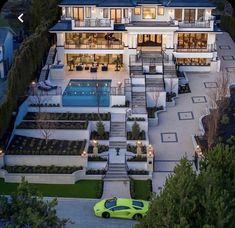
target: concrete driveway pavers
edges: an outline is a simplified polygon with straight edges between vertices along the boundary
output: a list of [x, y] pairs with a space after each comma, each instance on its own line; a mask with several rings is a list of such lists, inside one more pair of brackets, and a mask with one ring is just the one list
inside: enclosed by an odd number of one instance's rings
[[120, 219], [107, 219], [99, 218], [95, 216], [93, 210], [93, 205], [100, 200], [94, 199], [82, 199], [58, 198], [58, 202], [57, 211], [58, 215], [62, 218], [69, 218], [75, 223], [73, 224], [69, 224], [65, 227], [72, 228], [129, 228], [133, 227], [136, 222], [136, 221], [132, 220]]

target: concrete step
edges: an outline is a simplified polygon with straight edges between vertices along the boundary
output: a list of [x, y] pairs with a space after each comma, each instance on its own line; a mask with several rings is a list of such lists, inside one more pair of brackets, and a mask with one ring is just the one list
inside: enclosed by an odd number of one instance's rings
[[104, 181], [116, 181], [114, 182], [119, 181], [129, 181], [130, 180], [128, 176], [126, 177], [114, 177], [116, 178], [110, 177], [104, 177]]
[[127, 145], [126, 141], [110, 141], [109, 144], [110, 149], [111, 148], [115, 148], [126, 149]]

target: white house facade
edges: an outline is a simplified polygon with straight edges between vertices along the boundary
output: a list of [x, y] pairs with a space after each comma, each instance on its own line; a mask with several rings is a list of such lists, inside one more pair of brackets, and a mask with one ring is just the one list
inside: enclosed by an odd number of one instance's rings
[[[217, 56], [215, 41], [216, 34], [220, 32], [215, 25], [212, 11], [215, 7], [212, 3], [207, 0], [197, 0], [193, 1], [189, 0], [139, 0], [135, 1], [127, 0], [115, 1], [107, 0], [91, 0], [87, 1], [77, 0], [62, 0], [60, 5], [62, 12], [61, 20], [49, 31], [57, 35], [57, 54], [58, 61], [66, 65], [72, 60], [77, 64], [90, 64], [94, 62], [105, 64], [114, 64], [118, 59], [121, 63], [123, 67], [129, 70], [130, 74], [144, 73], [154, 70], [149, 66], [153, 64], [155, 73], [165, 67], [159, 63], [174, 64], [180, 71], [201, 71], [205, 72], [214, 71], [218, 71], [220, 67], [220, 62]], [[142, 64], [140, 69], [140, 59]], [[135, 67], [139, 64], [139, 68]]]

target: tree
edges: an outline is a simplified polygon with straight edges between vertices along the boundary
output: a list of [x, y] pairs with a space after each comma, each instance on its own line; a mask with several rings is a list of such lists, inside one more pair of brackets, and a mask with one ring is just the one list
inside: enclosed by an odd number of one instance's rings
[[106, 132], [105, 131], [105, 127], [102, 121], [98, 121], [96, 124], [97, 132], [99, 136], [103, 138], [104, 137]]
[[185, 157], [181, 160], [180, 164], [175, 167], [173, 174], [168, 177], [164, 187], [160, 194], [153, 199], [146, 217], [142, 219], [136, 227], [142, 228], [143, 227], [155, 228], [162, 227], [187, 227], [191, 228], [198, 227], [235, 227], [235, 202], [234, 198], [235, 188], [235, 151], [226, 146], [218, 145], [215, 148], [205, 153], [204, 159], [201, 162], [200, 171], [198, 175], [193, 171], [192, 165]]
[[140, 128], [139, 124], [135, 121], [133, 125], [132, 126], [132, 139], [138, 139], [140, 134]]
[[46, 145], [48, 142], [48, 141], [53, 133], [53, 129], [55, 129], [55, 124], [52, 120], [51, 122], [50, 113], [44, 112], [38, 112], [37, 115], [36, 120], [38, 128], [39, 129], [41, 130], [42, 137], [44, 138]]
[[44, 198], [29, 184], [23, 179], [17, 188], [16, 192], [11, 195], [10, 198], [3, 196], [0, 197], [0, 222], [3, 222], [3, 227], [40, 227], [44, 228], [49, 227], [64, 227], [70, 221], [67, 219], [61, 219], [56, 215], [56, 211], [55, 207], [57, 206], [57, 201], [58, 200], [54, 199], [49, 202], [42, 199]]
[[207, 119], [206, 128], [207, 126], [206, 136], [208, 144], [208, 148], [210, 148], [210, 149], [215, 145], [218, 131], [218, 126], [221, 119], [223, 115], [225, 110], [229, 104], [229, 100], [227, 97], [229, 86], [228, 88], [229, 82], [229, 78], [230, 80], [228, 73], [224, 72], [222, 72], [218, 77], [216, 80], [217, 87], [210, 90], [208, 94], [209, 99], [208, 104], [208, 109], [210, 110], [210, 114]]
[[154, 92], [153, 93], [152, 91], [151, 96], [154, 102], [155, 107], [158, 107], [159, 100], [160, 94], [160, 92], [156, 91]]

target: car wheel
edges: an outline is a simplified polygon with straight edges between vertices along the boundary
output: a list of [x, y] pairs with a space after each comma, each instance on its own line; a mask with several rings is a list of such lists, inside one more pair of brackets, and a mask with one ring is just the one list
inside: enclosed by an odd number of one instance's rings
[[135, 214], [133, 217], [133, 219], [137, 220], [142, 219], [142, 215], [140, 214]]
[[110, 214], [108, 212], [104, 212], [103, 214], [102, 212], [102, 217], [105, 218], [110, 218]]

